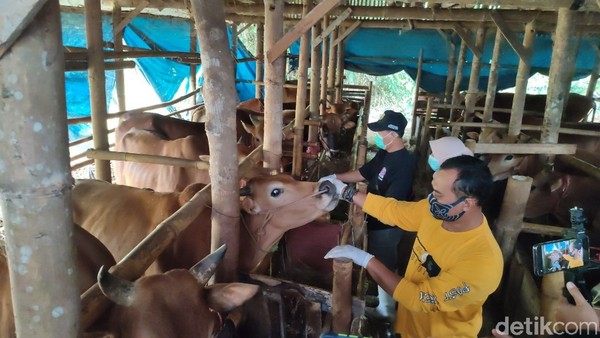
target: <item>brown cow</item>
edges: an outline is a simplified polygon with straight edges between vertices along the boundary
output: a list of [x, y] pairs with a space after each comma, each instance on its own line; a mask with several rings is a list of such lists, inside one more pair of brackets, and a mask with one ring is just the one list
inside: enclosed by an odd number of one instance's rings
[[231, 327], [225, 325], [222, 314], [231, 311], [255, 295], [259, 288], [255, 285], [240, 283], [205, 285], [214, 272], [216, 265], [221, 261], [225, 251], [223, 247], [208, 256], [189, 270], [182, 269], [172, 270], [166, 273], [142, 277], [134, 282], [119, 279], [102, 268], [98, 275], [98, 283], [103, 293], [115, 303], [106, 320], [94, 326], [93, 330], [107, 332], [118, 338], [150, 337], [155, 338], [203, 338], [232, 336]]
[[[196, 160], [209, 154], [208, 140], [204, 123], [193, 122], [151, 113], [129, 113], [122, 117], [115, 133], [117, 151], [165, 156]], [[207, 170], [144, 163], [117, 161], [115, 165], [116, 183], [143, 188], [147, 188], [163, 192], [180, 191], [190, 184], [195, 183], [209, 183], [210, 178]], [[237, 120], [239, 124], [238, 135], [246, 135], [245, 129], [241, 124], [243, 120], [251, 121], [248, 115], [244, 115], [245, 111], [241, 111], [237, 116], [245, 116]], [[245, 157], [253, 148], [248, 144], [238, 144], [238, 157]]]
[[[259, 176], [250, 179], [241, 191], [246, 197], [242, 200], [239, 268], [246, 272], [264, 272], [265, 267], [258, 266], [287, 230], [301, 226], [332, 210], [337, 203], [335, 188], [330, 182], [300, 182], [287, 175]], [[85, 180], [77, 183], [73, 190], [74, 212], [74, 219], [103, 242], [118, 260], [122, 258], [162, 221], [177, 210], [205, 185], [199, 184], [190, 185], [183, 192], [163, 193], [119, 185], [114, 185], [101, 181]], [[208, 254], [211, 241], [210, 218], [211, 210], [207, 207], [158, 259], [158, 267], [161, 272], [176, 268], [189, 268], [200, 259]]]
[[[91, 286], [96, 283], [96, 275], [101, 266], [110, 266], [115, 264], [115, 261], [106, 247], [97, 239], [89, 233], [77, 225], [74, 225], [73, 232], [73, 239], [77, 254], [77, 260], [78, 284], [80, 293], [84, 292]], [[0, 337], [7, 338], [16, 337], [10, 285], [8, 264], [6, 254], [4, 250], [3, 243], [0, 243]]]
[[600, 231], [600, 182], [597, 178], [567, 174], [555, 170], [551, 172], [542, 171], [535, 176], [533, 180], [531, 193], [527, 202], [525, 213], [525, 218], [533, 218], [548, 214], [551, 214], [562, 226], [570, 226], [570, 218], [569, 209], [576, 206], [584, 209], [584, 214], [590, 224], [598, 231]]

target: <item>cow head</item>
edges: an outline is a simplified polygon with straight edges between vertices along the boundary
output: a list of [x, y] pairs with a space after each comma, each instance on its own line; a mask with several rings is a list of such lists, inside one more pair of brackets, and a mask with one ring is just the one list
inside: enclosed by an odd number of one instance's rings
[[571, 179], [569, 175], [558, 173], [560, 172], [545, 170], [541, 170], [533, 179], [530, 195], [527, 203], [524, 217], [529, 218], [533, 218], [554, 212], [558, 206], [561, 199], [568, 190]]
[[189, 270], [178, 269], [162, 274], [146, 276], [134, 282], [124, 281], [112, 275], [102, 268], [98, 275], [98, 283], [103, 293], [118, 305], [111, 314], [110, 330], [123, 338], [132, 337], [151, 337], [155, 338], [180, 337], [197, 337], [204, 338], [225, 336], [222, 331], [224, 322], [221, 313], [231, 311], [256, 294], [259, 286], [241, 283], [219, 284], [204, 286], [225, 254], [224, 246], [205, 258]]
[[349, 114], [326, 113], [323, 117], [320, 130], [320, 138], [323, 145], [328, 151], [330, 157], [334, 158], [340, 156], [343, 145], [344, 136], [354, 131], [356, 126], [356, 122], [349, 120]]

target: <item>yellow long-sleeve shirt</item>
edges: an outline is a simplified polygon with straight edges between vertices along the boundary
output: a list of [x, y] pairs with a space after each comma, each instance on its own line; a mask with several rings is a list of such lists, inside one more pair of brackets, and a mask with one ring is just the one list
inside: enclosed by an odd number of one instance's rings
[[396, 287], [393, 296], [399, 303], [395, 330], [404, 338], [411, 337], [476, 337], [482, 325], [482, 305], [490, 294], [495, 291], [501, 280], [503, 268], [503, 260], [500, 248], [492, 234], [485, 217], [481, 225], [472, 230], [464, 232], [449, 232], [441, 227], [442, 221], [434, 218], [429, 211], [429, 204], [427, 199], [416, 202], [406, 202], [380, 196], [368, 194], [363, 207], [365, 212], [380, 219], [383, 223], [397, 226], [408, 231], [417, 231], [417, 236], [404, 277]]

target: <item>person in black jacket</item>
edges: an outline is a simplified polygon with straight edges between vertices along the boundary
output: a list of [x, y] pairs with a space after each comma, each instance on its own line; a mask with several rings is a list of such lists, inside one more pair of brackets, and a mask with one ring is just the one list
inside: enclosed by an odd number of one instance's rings
[[[403, 137], [407, 121], [403, 114], [388, 109], [379, 121], [368, 124], [368, 128], [376, 133], [375, 142], [379, 149], [374, 158], [357, 170], [325, 176], [318, 181], [336, 178], [346, 183], [352, 183], [368, 181], [368, 192], [383, 196], [390, 197], [400, 200], [410, 200], [412, 193], [412, 187], [416, 169], [416, 157], [406, 149]], [[398, 268], [397, 246], [403, 234], [403, 230], [397, 227], [392, 227], [382, 223], [375, 217], [367, 216], [368, 240], [368, 251], [380, 260], [388, 269], [397, 272]], [[378, 288], [379, 305], [377, 311], [382, 315], [395, 321], [395, 300], [382, 289]]]

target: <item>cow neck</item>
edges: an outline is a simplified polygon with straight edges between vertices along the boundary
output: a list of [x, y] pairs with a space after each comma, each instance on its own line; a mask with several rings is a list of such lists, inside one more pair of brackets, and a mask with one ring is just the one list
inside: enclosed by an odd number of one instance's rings
[[[267, 232], [267, 226], [274, 218], [275, 213], [279, 210], [302, 200], [326, 193], [326, 191], [319, 191], [319, 192], [308, 195], [280, 206], [261, 211], [255, 214], [248, 214], [249, 221], [246, 219], [244, 211], [241, 214], [241, 221], [251, 240], [253, 246], [258, 250], [252, 257], [248, 257], [250, 260], [251, 266], [250, 270], [254, 271], [259, 266], [266, 255], [276, 252], [278, 248], [278, 243], [284, 233], [283, 231], [275, 230], [281, 227], [272, 227]], [[264, 246], [272, 246], [267, 250]]]

